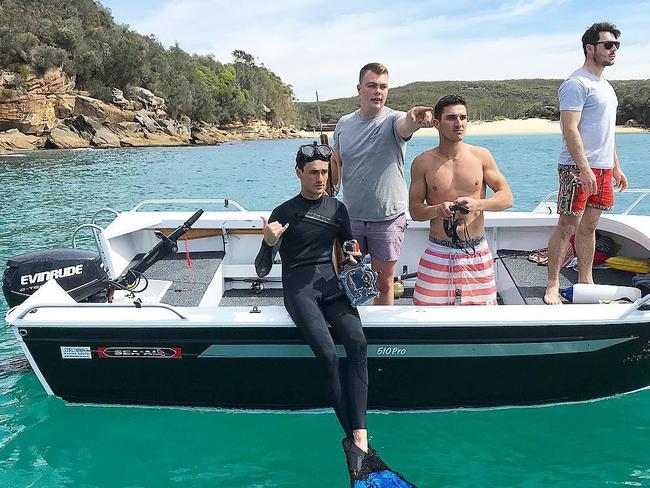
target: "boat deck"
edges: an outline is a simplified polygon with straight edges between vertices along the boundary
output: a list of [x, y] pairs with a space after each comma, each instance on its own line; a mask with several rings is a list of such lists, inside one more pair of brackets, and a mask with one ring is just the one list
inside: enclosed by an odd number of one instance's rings
[[[547, 267], [539, 265], [528, 260], [527, 256], [532, 251], [508, 250], [503, 249], [497, 251], [497, 255], [512, 279], [525, 303], [537, 305], [543, 304], [543, 298], [547, 282]], [[633, 273], [607, 268], [600, 269], [594, 268], [593, 272], [594, 282], [598, 284], [606, 284], [626, 286], [633, 286], [632, 281]], [[573, 268], [562, 268], [560, 274], [560, 288], [566, 288], [578, 282], [578, 274]]]
[[[154, 264], [145, 272], [145, 276], [151, 280], [168, 281], [172, 283], [160, 301], [168, 305], [189, 307], [198, 306], [224, 257], [224, 252], [191, 252], [192, 270], [187, 265], [185, 255], [181, 253], [172, 254]], [[225, 307], [258, 306], [283, 306], [283, 289], [268, 287], [260, 291], [253, 288], [253, 279], [243, 281], [251, 287], [243, 288], [233, 288], [225, 291], [219, 305]], [[396, 305], [412, 305], [413, 288], [406, 288], [404, 296], [400, 299], [394, 301]], [[130, 268], [143, 257], [142, 253], [133, 259], [129, 266]], [[193, 279], [192, 269], [195, 274]]]
[[[193, 252], [191, 256], [192, 268], [188, 268], [184, 253], [173, 254], [157, 262], [144, 273], [148, 279], [172, 282], [160, 302], [174, 306], [198, 306], [224, 257], [224, 252], [207, 251], [209, 252]], [[536, 264], [526, 259], [530, 251], [511, 250], [504, 249], [496, 251], [497, 256], [512, 279], [525, 303], [537, 305], [542, 304], [547, 278], [547, 268]], [[268, 286], [260, 290], [253, 287], [253, 279], [243, 281], [251, 287], [229, 289], [224, 292], [220, 303], [222, 307], [283, 305], [283, 288]], [[594, 270], [594, 282], [602, 284], [632, 286], [631, 280], [634, 274], [623, 271], [606, 268]], [[577, 282], [577, 272], [570, 268], [562, 268], [560, 278], [562, 288], [571, 286]], [[413, 288], [406, 287], [404, 296], [394, 301], [396, 305], [412, 305]], [[141, 254], [134, 258], [132, 264], [141, 258]]]
[[[208, 251], [204, 252], [191, 252], [191, 258], [192, 268], [187, 266], [185, 254], [181, 253], [172, 254], [153, 264], [144, 274], [150, 280], [170, 281], [172, 283], [161, 300], [162, 303], [174, 306], [198, 306], [224, 257], [224, 252], [218, 251]], [[129, 265], [130, 268], [141, 259], [144, 254], [138, 254]]]

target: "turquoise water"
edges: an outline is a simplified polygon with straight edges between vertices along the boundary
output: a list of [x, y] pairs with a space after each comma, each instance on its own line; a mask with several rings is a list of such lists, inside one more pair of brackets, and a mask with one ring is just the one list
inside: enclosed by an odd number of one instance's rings
[[[20, 487], [35, 486], [148, 487], [152, 486], [285, 487], [345, 487], [347, 478], [340, 442], [341, 432], [332, 413], [248, 413], [207, 410], [72, 406], [47, 396], [33, 374], [27, 373], [0, 378], [0, 486]], [[592, 403], [534, 408], [416, 413], [370, 413], [368, 421], [373, 443], [385, 460], [421, 487], [537, 487], [650, 486], [650, 390]], [[147, 198], [210, 198], [229, 197], [252, 209], [270, 208], [298, 192], [291, 162], [298, 140], [235, 143], [216, 147], [33, 152], [22, 158], [0, 158], [0, 263], [20, 252], [53, 246], [69, 246], [71, 234], [79, 223], [88, 221], [95, 210], [108, 205], [122, 211]], [[468, 142], [489, 147], [514, 190], [516, 210], [529, 210], [556, 186], [555, 165], [560, 143], [559, 135], [472, 137]], [[650, 187], [648, 172], [650, 134], [617, 136], [619, 156], [633, 187]], [[5, 326], [0, 333], [0, 358], [15, 356], [20, 349]], [[407, 160], [436, 143], [434, 139], [421, 137], [409, 143]], [[0, 313], [3, 318], [7, 305], [0, 297]]]

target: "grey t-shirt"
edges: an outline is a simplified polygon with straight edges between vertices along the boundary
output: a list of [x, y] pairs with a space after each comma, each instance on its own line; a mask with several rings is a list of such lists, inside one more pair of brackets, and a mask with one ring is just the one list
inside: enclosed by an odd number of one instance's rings
[[343, 162], [342, 179], [344, 200], [351, 219], [380, 222], [393, 219], [407, 211], [407, 191], [404, 170], [406, 141], [397, 133], [396, 122], [405, 113], [384, 107], [374, 118], [365, 120], [361, 118], [358, 111], [341, 117], [335, 128], [332, 146], [340, 156]]
[[[561, 84], [558, 93], [561, 111], [575, 111], [582, 112], [578, 126], [587, 160], [592, 168], [607, 169], [614, 167], [615, 128], [617, 107], [618, 103], [617, 97], [611, 85], [607, 80], [598, 78], [583, 68], [580, 68]], [[560, 164], [575, 164], [569, 152], [564, 139], [559, 161]]]

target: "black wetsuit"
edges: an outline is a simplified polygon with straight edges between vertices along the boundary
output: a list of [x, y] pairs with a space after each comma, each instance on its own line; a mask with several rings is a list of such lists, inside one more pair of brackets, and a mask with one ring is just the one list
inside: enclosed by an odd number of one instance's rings
[[[335, 238], [341, 243], [352, 238], [347, 210], [344, 204], [335, 199], [325, 195], [317, 200], [309, 200], [299, 194], [274, 209], [268, 221], [290, 225], [275, 246], [269, 246], [263, 241], [255, 263], [258, 276], [262, 277], [268, 274], [278, 249], [282, 260], [282, 279], [285, 306], [305, 341], [325, 367], [328, 393], [337, 416], [346, 434], [350, 435], [353, 430], [366, 428], [367, 391], [368, 387], [367, 358], [367, 344], [357, 310], [352, 306], [339, 288], [332, 258], [332, 251]], [[341, 369], [333, 340], [328, 328], [328, 322], [345, 347], [347, 357], [341, 360]]]

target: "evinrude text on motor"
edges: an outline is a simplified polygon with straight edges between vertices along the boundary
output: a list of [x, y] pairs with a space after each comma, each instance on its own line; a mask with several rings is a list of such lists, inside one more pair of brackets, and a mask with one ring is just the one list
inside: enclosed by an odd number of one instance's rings
[[110, 300], [110, 294], [113, 289], [131, 289], [136, 287], [142, 273], [156, 262], [168, 255], [177, 252], [177, 242], [202, 214], [203, 210], [199, 209], [185, 222], [166, 237], [161, 231], [155, 234], [161, 241], [134, 265], [126, 270], [114, 280], [110, 278], [98, 252], [79, 249], [63, 248], [34, 251], [9, 258], [3, 277], [3, 293], [10, 308], [21, 304], [49, 280], [54, 279], [76, 302], [102, 303]]

